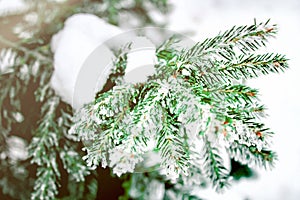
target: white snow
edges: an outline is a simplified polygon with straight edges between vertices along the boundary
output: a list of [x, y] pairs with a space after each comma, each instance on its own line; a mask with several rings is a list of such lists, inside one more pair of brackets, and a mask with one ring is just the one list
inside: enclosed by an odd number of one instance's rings
[[67, 19], [64, 27], [60, 32], [53, 36], [51, 44], [51, 48], [54, 53], [54, 72], [51, 79], [51, 85], [59, 96], [67, 103], [72, 105], [75, 110], [90, 102], [94, 99], [95, 93], [102, 89], [106, 81], [112, 67], [112, 63], [115, 57], [110, 49], [119, 49], [127, 43], [132, 42], [132, 48], [128, 54], [128, 65], [126, 69], [125, 81], [132, 83], [142, 82], [146, 80], [148, 76], [154, 74], [154, 65], [156, 61], [155, 51], [156, 49], [153, 43], [145, 37], [136, 37], [134, 31], [121, 34], [125, 31], [107, 23], [96, 16], [89, 14], [76, 14]]
[[25, 140], [19, 137], [15, 136], [11, 136], [7, 139], [8, 149], [8, 154], [7, 154], [10, 158], [11, 160], [15, 161], [24, 160], [28, 158], [28, 153], [27, 148], [26, 150], [27, 145]]
[[[300, 121], [300, 94], [297, 88], [300, 84], [300, 68], [297, 66], [300, 61], [299, 53], [300, 40], [298, 39], [300, 31], [300, 1], [296, 0], [275, 0], [271, 1], [263, 0], [242, 1], [234, 0], [224, 0], [202, 1], [195, 0], [183, 1], [170, 0], [175, 5], [174, 9], [169, 18], [170, 23], [169, 28], [173, 30], [187, 33], [196, 41], [216, 35], [221, 30], [225, 30], [234, 25], [252, 24], [255, 17], [258, 22], [265, 21], [270, 18], [272, 23], [278, 24], [279, 28], [279, 32], [277, 38], [271, 40], [268, 46], [264, 51], [286, 54], [289, 59], [290, 69], [284, 73], [265, 76], [249, 81], [249, 85], [258, 88], [260, 91], [262, 102], [267, 105], [269, 117], [264, 122], [275, 132], [273, 149], [277, 151], [279, 158], [274, 171], [265, 171], [257, 168], [259, 175], [258, 179], [248, 180], [243, 180], [238, 183], [233, 184], [233, 187], [224, 194], [218, 195], [211, 191], [199, 191], [200, 197], [201, 195], [207, 199], [243, 199], [247, 198], [252, 199], [277, 200], [284, 199], [289, 200], [300, 199], [300, 186], [299, 182], [300, 178], [300, 159], [299, 155], [300, 151], [298, 125]], [[195, 33], [188, 32], [189, 29]]]
[[[59, 96], [60, 95], [65, 102], [71, 104], [76, 109], [81, 107], [85, 103], [92, 101], [94, 96], [94, 88], [99, 77], [94, 77], [95, 73], [89, 73], [91, 68], [87, 68], [85, 62], [89, 56], [93, 55], [89, 60], [91, 65], [88, 65], [89, 67], [97, 67], [99, 73], [103, 73], [103, 78], [107, 78], [107, 67], [109, 67], [109, 63], [114, 59], [114, 55], [103, 43], [111, 37], [120, 33], [120, 29], [107, 23], [101, 19], [93, 15], [87, 14], [77, 14], [68, 18], [63, 29], [53, 37], [51, 44], [51, 48], [54, 53], [54, 67], [55, 69], [51, 79], [51, 85]], [[92, 84], [91, 80], [94, 81], [94, 87], [90, 88], [86, 87], [82, 89], [83, 85], [79, 85], [79, 89], [75, 91], [75, 87], [78, 81], [81, 83], [89, 83], [88, 86]], [[106, 81], [105, 79], [98, 84], [98, 90], [102, 88]], [[78, 80], [79, 71], [85, 72], [85, 76]], [[92, 52], [96, 50], [99, 55]], [[76, 95], [76, 98], [72, 98]]]
[[127, 65], [124, 78], [126, 82], [134, 83], [146, 81], [148, 76], [153, 75], [155, 71], [154, 65], [155, 65], [157, 61], [156, 52], [156, 48], [154, 44], [148, 39], [145, 37], [136, 37], [132, 42], [132, 48], [127, 55]]
[[0, 16], [4, 16], [8, 15], [15, 14], [23, 12], [27, 10], [27, 6], [24, 0], [0, 0]]

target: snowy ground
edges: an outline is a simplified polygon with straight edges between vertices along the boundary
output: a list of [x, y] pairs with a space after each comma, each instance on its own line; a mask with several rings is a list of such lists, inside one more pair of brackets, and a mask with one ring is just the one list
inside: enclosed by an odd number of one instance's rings
[[279, 28], [279, 33], [276, 39], [272, 39], [266, 51], [286, 54], [289, 59], [290, 69], [283, 74], [266, 76], [247, 82], [252, 86], [260, 89], [262, 103], [267, 104], [269, 116], [265, 122], [276, 134], [274, 138], [274, 147], [279, 155], [279, 161], [273, 171], [269, 172], [259, 170], [259, 178], [254, 180], [246, 180], [234, 185], [231, 190], [220, 196], [211, 194], [209, 199], [241, 199], [247, 197], [250, 199], [278, 200], [282, 199], [291, 200], [295, 200], [300, 199], [300, 155], [299, 132], [298, 123], [300, 123], [300, 94], [298, 88], [300, 84], [300, 69], [299, 65], [300, 61], [300, 40], [298, 39], [300, 31], [300, 1], [296, 0], [287, 0], [283, 1], [277, 0], [270, 1], [264, 0], [240, 1], [236, 0], [227, 0], [199, 1], [195, 0], [183, 1], [177, 1], [173, 0], [176, 6], [170, 17], [170, 29], [181, 31], [192, 30], [196, 33], [191, 37], [197, 41], [213, 35], [234, 25], [252, 24], [254, 17], [258, 22], [265, 21], [270, 18], [272, 22], [278, 24]]
[[[300, 32], [300, 0], [287, 0], [283, 1], [277, 0], [270, 1], [266, 0], [239, 1], [237, 0], [215, 0], [207, 1], [191, 0], [181, 1], [170, 0], [174, 5], [174, 10], [169, 17], [169, 29], [181, 32], [195, 31], [191, 38], [196, 41], [217, 34], [220, 30], [224, 30], [234, 25], [252, 24], [254, 17], [258, 22], [265, 21], [270, 18], [272, 23], [277, 23], [280, 29], [277, 38], [272, 40], [266, 51], [286, 54], [290, 60], [290, 68], [286, 73], [278, 75], [271, 75], [247, 82], [252, 86], [260, 89], [261, 93], [261, 99], [267, 106], [269, 116], [265, 122], [276, 134], [274, 138], [274, 149], [276, 149], [279, 155], [279, 161], [273, 171], [269, 172], [259, 170], [259, 178], [254, 180], [243, 180], [233, 186], [229, 191], [222, 195], [215, 194], [210, 191], [206, 191], [203, 195], [210, 199], [226, 199], [230, 200], [247, 198], [257, 200], [277, 200], [284, 199], [289, 200], [300, 199], [300, 186], [299, 182], [300, 178], [300, 145], [298, 141], [300, 138], [297, 123], [300, 123], [300, 96], [299, 89], [296, 87], [300, 85], [300, 67], [298, 67], [300, 60], [299, 51], [300, 41], [297, 36]], [[21, 1], [15, 0], [0, 0], [0, 13], [6, 1], [10, 7], [13, 2], [17, 2], [19, 6]]]

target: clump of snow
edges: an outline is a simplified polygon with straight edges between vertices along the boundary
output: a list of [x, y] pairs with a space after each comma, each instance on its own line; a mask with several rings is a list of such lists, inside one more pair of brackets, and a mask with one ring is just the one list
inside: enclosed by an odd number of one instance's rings
[[[122, 31], [122, 30], [117, 27], [107, 23], [107, 22], [96, 16], [91, 14], [86, 14], [80, 13], [82, 14], [76, 14], [70, 17], [65, 21], [65, 25], [63, 29], [57, 34], [53, 37], [51, 44], [51, 49], [55, 52], [60, 41], [62, 36], [65, 35], [71, 36], [72, 34], [63, 33], [66, 31], [69, 31], [73, 33], [79, 32], [88, 38], [95, 43], [94, 46], [96, 46], [103, 43], [107, 40], [123, 32]], [[78, 38], [79, 42], [80, 38]]]
[[147, 77], [154, 74], [155, 70], [154, 65], [155, 65], [157, 61], [156, 52], [156, 48], [155, 46], [148, 38], [144, 37], [136, 37], [132, 42], [132, 47], [128, 54], [127, 55], [127, 65], [124, 78], [126, 82], [134, 83], [143, 82], [147, 81]]
[[136, 37], [134, 31], [128, 33], [122, 34], [122, 30], [114, 26], [107, 23], [96, 16], [89, 14], [76, 14], [66, 20], [64, 28], [52, 37], [51, 48], [54, 53], [54, 72], [51, 79], [51, 85], [59, 96], [67, 103], [72, 105], [75, 110], [90, 102], [94, 99], [95, 93], [102, 89], [106, 82], [111, 71], [115, 57], [111, 49], [119, 49], [127, 43], [132, 42], [132, 47], [128, 54], [128, 59], [125, 77], [124, 78], [126, 82], [134, 83], [146, 81], [148, 76], [154, 73], [154, 66], [156, 62], [155, 46], [147, 37]]
[[26, 143], [22, 138], [15, 136], [11, 136], [7, 139], [8, 149], [8, 154], [7, 156], [13, 161], [15, 161], [24, 160], [28, 158], [27, 144]]
[[[51, 79], [51, 85], [59, 96], [61, 96], [63, 101], [69, 104], [73, 104], [75, 109], [80, 108], [83, 104], [93, 100], [93, 94], [89, 94], [88, 97], [82, 96], [73, 100], [74, 92], [75, 87], [79, 73], [84, 63], [87, 59], [98, 46], [101, 46], [101, 51], [105, 56], [98, 55], [98, 60], [94, 57], [93, 63], [101, 63], [103, 57], [109, 60], [114, 60], [114, 54], [105, 45], [101, 45], [102, 44], [111, 37], [120, 33], [122, 31], [116, 27], [109, 24], [96, 16], [89, 14], [76, 14], [67, 19], [64, 28], [53, 37], [51, 44], [51, 48], [54, 53], [54, 72]], [[100, 66], [96, 69], [104, 72], [107, 66]], [[103, 87], [103, 85], [99, 85], [99, 87]]]

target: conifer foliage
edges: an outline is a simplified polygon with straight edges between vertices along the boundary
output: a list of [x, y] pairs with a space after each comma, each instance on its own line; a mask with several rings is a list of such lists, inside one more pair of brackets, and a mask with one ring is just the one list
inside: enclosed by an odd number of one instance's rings
[[[259, 48], [265, 45], [269, 38], [274, 36], [277, 31], [276, 25], [270, 25], [268, 21], [264, 23], [255, 23], [250, 26], [244, 26], [234, 27], [202, 42], [196, 43], [191, 49], [181, 49], [176, 46], [177, 41], [176, 37], [172, 37], [157, 49], [158, 63], [155, 67], [157, 72], [144, 83], [130, 84], [120, 81], [110, 91], [99, 93], [94, 102], [87, 105], [76, 114], [73, 126], [69, 133], [72, 137], [82, 141], [88, 140], [89, 144], [85, 148], [86, 154], [84, 158], [89, 166], [96, 167], [101, 163], [103, 167], [109, 166], [119, 176], [128, 172], [132, 173], [137, 165], [145, 159], [144, 155], [148, 152], [159, 153], [159, 174], [169, 180], [179, 183], [192, 180], [196, 183], [206, 180], [219, 191], [229, 184], [230, 177], [229, 172], [228, 159], [231, 158], [246, 165], [272, 168], [277, 154], [270, 149], [270, 138], [274, 134], [259, 121], [265, 114], [263, 105], [259, 102], [258, 91], [243, 84], [242, 81], [271, 73], [277, 73], [288, 68], [287, 61], [284, 55], [271, 53], [261, 54], [255, 53]], [[149, 148], [151, 141], [155, 143], [154, 148]], [[121, 64], [114, 65], [124, 67], [124, 59]], [[126, 52], [123, 52], [122, 59], [126, 57]]]

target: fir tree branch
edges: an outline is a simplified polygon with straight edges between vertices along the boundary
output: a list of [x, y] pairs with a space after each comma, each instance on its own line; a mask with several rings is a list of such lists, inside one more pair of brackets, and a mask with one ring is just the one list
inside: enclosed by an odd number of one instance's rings
[[[243, 106], [229, 106], [223, 109], [221, 108], [216, 108], [212, 110], [216, 111], [213, 113], [217, 113], [221, 115], [219, 116], [225, 116], [231, 119], [240, 120], [245, 121], [251, 119], [255, 119], [260, 118], [265, 116], [264, 109], [265, 111], [265, 109], [264, 105], [254, 104], [247, 104]], [[224, 112], [221, 114], [222, 110]]]
[[203, 167], [203, 175], [210, 179], [213, 184], [214, 187], [216, 187], [217, 191], [221, 190], [225, 187], [229, 185], [228, 180], [228, 175], [229, 173], [224, 165], [223, 160], [220, 156], [220, 154], [218, 148], [212, 146], [211, 142], [208, 140], [206, 136], [204, 138], [204, 143], [202, 151], [201, 155], [202, 154], [203, 155], [202, 159], [204, 164]]
[[[199, 176], [204, 174], [218, 190], [228, 185], [229, 173], [224, 165], [220, 147], [208, 139], [208, 137], [222, 138], [229, 149], [234, 148], [229, 154], [232, 158], [243, 160], [242, 156], [251, 159], [247, 164], [268, 165], [276, 156], [270, 151], [266, 150], [269, 146], [268, 137], [273, 134], [262, 124], [257, 122], [259, 118], [264, 116], [264, 106], [259, 103], [257, 90], [241, 84], [237, 84], [237, 80], [250, 78], [270, 73], [282, 71], [287, 68], [287, 60], [282, 54], [270, 54], [256, 55], [252, 52], [265, 45], [268, 38], [274, 36], [277, 30], [275, 25], [269, 26], [267, 22], [248, 26], [234, 27], [224, 33], [196, 45], [188, 50], [179, 50], [175, 47], [176, 41], [173, 37], [160, 46], [156, 52], [159, 62], [156, 66], [156, 72], [148, 82], [139, 84], [118, 86], [107, 92], [99, 94], [94, 103], [86, 112], [85, 117], [92, 116], [87, 121], [92, 123], [84, 125], [84, 119], [76, 133], [82, 129], [83, 134], [78, 134], [80, 139], [84, 140], [90, 132], [93, 141], [86, 147], [87, 151], [85, 158], [91, 166], [96, 166], [101, 162], [106, 167], [108, 157], [115, 174], [120, 175], [127, 172], [133, 172], [136, 163], [142, 160], [142, 156], [145, 152], [148, 141], [155, 135], [157, 149], [160, 153], [162, 161], [161, 165], [166, 173], [176, 176], [185, 174], [189, 176], [187, 172], [190, 166], [197, 167], [197, 162], [194, 151], [189, 145], [189, 141], [194, 140], [198, 137], [203, 137], [203, 148], [201, 152], [204, 170], [196, 170]], [[121, 58], [117, 67], [124, 71], [126, 64]]]
[[253, 147], [247, 147], [246, 145], [242, 145], [237, 142], [235, 142], [227, 149], [231, 157], [233, 158], [240, 163], [249, 165], [251, 167], [256, 166], [263, 167], [267, 169], [270, 168], [271, 170], [274, 166], [275, 162], [277, 159], [277, 154], [274, 152], [267, 150], [263, 150], [259, 151], [257, 148]]
[[279, 71], [283, 71], [288, 68], [287, 61], [288, 61], [285, 57], [284, 55], [276, 54], [275, 55], [271, 53], [270, 54], [266, 53], [268, 54], [246, 56], [242, 55], [238, 57], [237, 61], [220, 62], [223, 63], [218, 65], [222, 65], [219, 69], [219, 70], [224, 76], [228, 76], [234, 79], [238, 80], [242, 78], [248, 79], [257, 77], [262, 74], [266, 75], [270, 73], [278, 73]]
[[124, 117], [130, 109], [130, 101], [134, 101], [136, 95], [138, 94], [136, 89], [131, 85], [124, 85], [122, 86], [116, 86], [111, 90], [105, 93], [99, 94], [95, 101], [95, 105], [87, 105], [91, 108], [86, 111], [90, 112], [85, 116], [90, 117], [92, 126], [86, 125], [85, 120], [79, 112], [79, 122], [76, 122], [72, 129], [75, 133], [79, 131], [79, 138], [86, 137], [87, 134], [96, 130], [95, 134], [88, 137], [94, 140], [92, 144], [86, 147], [87, 155], [82, 158], [87, 161], [88, 166], [95, 168], [101, 161], [103, 167], [106, 167], [108, 162], [107, 158], [111, 149], [115, 148], [115, 146], [120, 144], [124, 138], [126, 138], [129, 134], [126, 130], [125, 124], [123, 123]]
[[61, 136], [59, 132], [59, 129], [55, 120], [55, 112], [57, 107], [59, 103], [59, 99], [57, 97], [53, 97], [48, 99], [47, 103], [44, 104], [42, 108], [42, 114], [43, 118], [40, 122], [38, 129], [36, 131], [36, 135], [33, 139], [29, 147], [29, 153], [31, 158], [31, 162], [35, 163], [39, 166], [38, 168], [37, 175], [38, 179], [36, 179], [34, 187], [34, 191], [31, 197], [33, 199], [52, 199], [58, 194], [58, 190], [60, 174], [56, 161], [56, 151], [58, 151], [59, 139]]
[[115, 145], [113, 139], [110, 134], [111, 134], [111, 132], [108, 128], [108, 130], [103, 131], [102, 130], [101, 135], [97, 135], [92, 139], [96, 140], [91, 144], [86, 146], [83, 150], [87, 151], [87, 155], [83, 156], [83, 160], [85, 160], [88, 166], [94, 169], [98, 166], [100, 162], [102, 163], [102, 167], [106, 167], [108, 162], [107, 159], [108, 154], [109, 150], [116, 146]]
[[[165, 58], [166, 61], [162, 66], [158, 67], [162, 74], [177, 74], [179, 71], [183, 78], [193, 85], [195, 83], [199, 83], [208, 88], [218, 86], [221, 84], [231, 84], [236, 80], [246, 79], [256, 77], [262, 74], [267, 74], [271, 72], [277, 72], [282, 71], [287, 68], [287, 60], [283, 55], [277, 54], [275, 55], [271, 54], [255, 55], [251, 53], [266, 44], [267, 38], [272, 36], [277, 32], [276, 25], [269, 26], [268, 21], [265, 23], [255, 24], [251, 26], [234, 27], [222, 34], [220, 34], [214, 38], [208, 39], [202, 43], [198, 43], [189, 50], [175, 53], [175, 55], [166, 49], [166, 50], [161, 49], [158, 54], [159, 56], [161, 51], [165, 54], [160, 58]], [[239, 50], [242, 52], [240, 56]]]
[[159, 149], [162, 160], [161, 166], [166, 170], [167, 175], [175, 176], [175, 177], [182, 173], [186, 175], [189, 165], [189, 156], [186, 148], [183, 142], [183, 137], [179, 135], [181, 134], [179, 128], [180, 124], [171, 117], [168, 112], [165, 112], [163, 116], [163, 128], [159, 131], [159, 135], [157, 138], [157, 148]]
[[47, 167], [42, 167], [38, 168], [37, 175], [38, 178], [35, 181], [34, 191], [31, 195], [31, 198], [32, 200], [37, 199], [43, 199], [47, 200], [54, 199], [55, 197], [58, 193], [58, 187], [60, 186], [58, 183], [57, 179], [57, 175], [51, 166]]
[[113, 172], [119, 176], [123, 174], [128, 172], [133, 173], [134, 170], [137, 163], [141, 162], [143, 160], [142, 156], [145, 152], [147, 149], [147, 142], [150, 140], [143, 134], [137, 130], [131, 129], [130, 128], [126, 130], [130, 130], [133, 132], [127, 132], [126, 136], [122, 139], [122, 143], [114, 148], [110, 149], [109, 153], [110, 153], [109, 157], [110, 161], [109, 167], [113, 168]]
[[[29, 180], [28, 175], [28, 171], [26, 165], [29, 165], [28, 164], [27, 160], [24, 165], [24, 161], [13, 161], [9, 158], [7, 157], [11, 156], [7, 152], [1, 151], [1, 154], [4, 155], [6, 154], [6, 158], [1, 157], [0, 162], [0, 184], [2, 195], [9, 196], [14, 199], [26, 200], [30, 199], [31, 184], [28, 184]], [[24, 188], [25, 190], [26, 191], [20, 193]]]
[[[256, 24], [256, 22], [250, 26], [246, 26], [232, 27], [231, 29], [219, 34], [216, 37], [207, 39], [203, 43], [198, 43], [193, 47], [181, 56], [181, 62], [186, 64], [193, 63], [201, 61], [208, 59], [212, 59], [221, 58], [227, 60], [231, 60], [235, 58], [236, 53], [235, 48], [236, 48], [244, 54], [247, 54], [247, 52], [256, 51], [260, 46], [265, 46], [265, 42], [267, 42], [267, 38], [273, 36], [277, 31], [276, 25], [269, 25], [269, 19], [267, 22], [263, 23]], [[204, 57], [207, 56], [207, 58]]]
[[83, 161], [82, 158], [76, 151], [72, 150], [72, 148], [67, 146], [65, 146], [65, 148], [60, 150], [60, 158], [62, 161], [65, 169], [71, 177], [71, 181], [72, 179], [75, 180], [77, 182], [83, 182], [85, 178], [84, 177], [90, 174], [87, 167], [86, 166], [82, 161]]
[[226, 119], [246, 120], [258, 118], [265, 116], [265, 107], [259, 103], [257, 96], [258, 96], [258, 91], [247, 86], [243, 85], [226, 85], [219, 87], [209, 89], [205, 88], [198, 84], [192, 87], [193, 92], [196, 96], [200, 97], [202, 103], [209, 103], [212, 107], [211, 111], [217, 115], [217, 118], [226, 121]]
[[93, 140], [96, 138], [96, 134], [100, 132], [101, 131], [101, 127], [97, 122], [97, 121], [94, 116], [94, 103], [91, 103], [86, 105], [82, 108], [77, 111], [72, 118], [72, 124], [69, 129], [67, 137], [75, 141], [86, 141]]
[[45, 61], [47, 63], [52, 63], [52, 59], [50, 59], [42, 54], [35, 50], [33, 50], [29, 49], [17, 44], [6, 39], [2, 36], [0, 34], [0, 42], [11, 47], [15, 49], [23, 52], [26, 56], [26, 57], [30, 57], [32, 56], [36, 58], [41, 61]]
[[134, 98], [138, 93], [137, 89], [132, 85], [130, 84], [124, 84], [126, 85], [112, 87], [114, 88], [113, 89], [107, 92], [100, 94], [96, 98], [94, 107], [96, 108], [94, 113], [96, 117], [100, 119], [99, 123], [105, 122], [105, 120], [109, 120], [111, 116], [119, 115], [119, 117], [123, 116], [118, 113], [125, 111], [125, 110], [130, 108], [130, 100], [135, 100], [135, 98]]
[[[70, 118], [68, 114], [61, 110], [61, 116], [57, 116], [58, 108], [59, 110], [60, 99], [53, 95], [53, 91], [48, 88], [46, 95], [47, 101], [43, 104], [41, 112], [43, 117], [39, 124], [34, 137], [29, 147], [29, 151], [31, 158], [31, 162], [38, 165], [37, 178], [35, 182], [34, 189], [32, 195], [32, 199], [53, 199], [58, 193], [58, 187], [60, 187], [60, 183], [59, 183], [61, 175], [59, 169], [57, 161], [59, 155], [65, 169], [70, 175], [70, 181], [74, 180], [78, 182], [80, 181], [84, 181], [84, 177], [89, 174], [89, 170], [83, 162], [80, 155], [75, 151], [76, 145], [71, 146], [70, 141], [64, 141], [63, 135], [68, 129], [68, 125]], [[64, 142], [64, 147], [61, 149], [60, 143]]]
[[288, 68], [287, 60], [284, 55], [279, 54], [267, 53], [268, 54], [257, 55], [253, 54], [249, 55], [241, 55], [236, 58], [227, 61], [223, 60], [219, 60], [201, 61], [200, 63], [196, 63], [183, 65], [177, 69], [182, 72], [184, 70], [188, 72], [188, 75], [181, 75], [182, 78], [186, 80], [192, 85], [196, 84], [200, 84], [205, 88], [211, 88], [220, 87], [220, 85], [230, 85], [234, 84], [237, 80], [248, 79], [257, 77], [261, 75], [266, 75], [270, 73], [277, 73], [284, 70]]
[[201, 91], [208, 93], [212, 94], [211, 95], [215, 100], [220, 102], [225, 101], [232, 104], [241, 103], [245, 102], [246, 103], [251, 103], [254, 101], [252, 100], [257, 100], [258, 90], [249, 87], [244, 85], [222, 85], [221, 87], [215, 88], [205, 88]]

